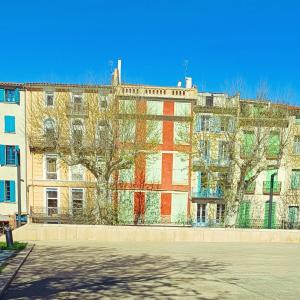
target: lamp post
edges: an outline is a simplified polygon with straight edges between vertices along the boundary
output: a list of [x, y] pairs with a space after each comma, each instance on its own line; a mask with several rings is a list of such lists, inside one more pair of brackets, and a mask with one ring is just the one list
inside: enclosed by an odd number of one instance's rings
[[269, 200], [269, 204], [268, 221], [268, 229], [271, 229], [272, 225], [272, 209], [273, 193], [274, 183], [274, 179], [277, 174], [278, 173], [273, 173], [271, 176], [270, 189]]

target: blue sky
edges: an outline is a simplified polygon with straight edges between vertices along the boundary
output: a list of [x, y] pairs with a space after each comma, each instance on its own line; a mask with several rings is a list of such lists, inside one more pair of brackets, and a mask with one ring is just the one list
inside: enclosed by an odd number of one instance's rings
[[193, 77], [193, 81], [201, 90], [214, 91], [224, 91], [230, 89], [233, 83], [243, 82], [245, 96], [254, 97], [258, 86], [267, 83], [270, 96], [276, 98], [280, 95], [287, 100], [300, 105], [300, 1], [280, 0], [249, 0], [203, 1], [199, 0], [179, 1], [175, 0], [145, 1], [117, 1], [87, 0], [83, 1], [31, 0], [23, 1], [1, 1], [0, 31], [2, 40], [0, 51], [0, 81], [29, 82], [38, 81], [86, 83], [107, 83], [110, 77], [111, 61], [115, 64], [118, 58], [123, 59], [123, 77], [126, 82], [162, 85], [176, 85], [177, 81], [185, 76], [186, 69], [184, 61], [188, 61], [187, 74]]

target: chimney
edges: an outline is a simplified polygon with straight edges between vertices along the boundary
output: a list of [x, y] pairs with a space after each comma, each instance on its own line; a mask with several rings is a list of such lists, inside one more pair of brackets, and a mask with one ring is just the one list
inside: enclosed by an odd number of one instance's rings
[[179, 80], [177, 84], [177, 87], [182, 87], [182, 82]]
[[192, 88], [192, 77], [185, 77], [186, 84], [186, 88], [188, 88], [188, 89]]
[[119, 84], [121, 84], [121, 67], [122, 63], [121, 59], [118, 59], [118, 63], [117, 70], [118, 68], [118, 73], [119, 79], [118, 77], [119, 81]]

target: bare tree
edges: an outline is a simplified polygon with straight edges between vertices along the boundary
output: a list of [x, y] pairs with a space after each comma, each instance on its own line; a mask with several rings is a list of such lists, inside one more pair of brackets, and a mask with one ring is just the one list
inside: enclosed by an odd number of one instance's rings
[[84, 93], [70, 95], [68, 91], [57, 91], [53, 107], [45, 107], [42, 93], [37, 94], [37, 97], [33, 98], [29, 112], [29, 142], [31, 151], [43, 153], [48, 152], [55, 153], [67, 166], [82, 165], [94, 176], [96, 192], [95, 207], [96, 223], [113, 223], [117, 217], [116, 208], [113, 204], [112, 192], [115, 191], [114, 183], [120, 170], [131, 168], [138, 154], [145, 149], [149, 151], [154, 148], [155, 138], [147, 139], [147, 135], [151, 134], [150, 126], [146, 127], [146, 116], [144, 111], [138, 111], [137, 106], [139, 102], [137, 98], [133, 100], [121, 100], [118, 93], [118, 85], [85, 88]]

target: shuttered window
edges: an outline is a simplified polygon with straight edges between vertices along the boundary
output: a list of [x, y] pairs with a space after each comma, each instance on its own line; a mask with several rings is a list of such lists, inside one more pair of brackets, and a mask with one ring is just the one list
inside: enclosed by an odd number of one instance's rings
[[[272, 202], [272, 206], [271, 219], [271, 228], [276, 228], [276, 202]], [[266, 203], [265, 201], [265, 205], [264, 220], [264, 228], [268, 228], [269, 209], [269, 201], [267, 201]]]
[[0, 89], [0, 102], [17, 103], [21, 102], [20, 101], [20, 92], [18, 88], [16, 89]]
[[6, 116], [4, 117], [5, 133], [15, 133], [15, 116]]
[[240, 203], [238, 213], [238, 224], [240, 228], [249, 228], [250, 226], [250, 202], [246, 201]]
[[15, 181], [4, 180], [0, 180], [0, 202], [16, 202]]

